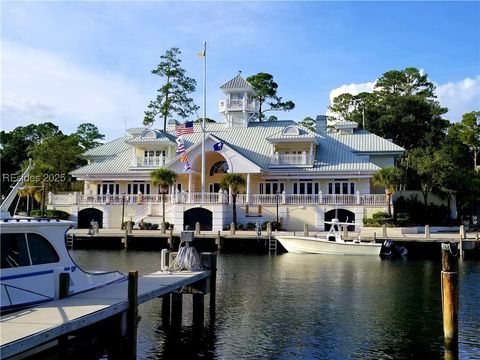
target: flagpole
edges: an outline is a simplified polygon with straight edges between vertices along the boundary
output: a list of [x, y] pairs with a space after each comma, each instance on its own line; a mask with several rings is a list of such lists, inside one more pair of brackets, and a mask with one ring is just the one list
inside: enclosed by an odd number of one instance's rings
[[205, 130], [206, 108], [206, 83], [207, 63], [206, 42], [204, 42], [204, 49], [203, 53], [204, 57], [204, 63], [203, 86], [203, 109], [202, 132], [202, 156], [201, 160], [202, 164], [201, 165], [201, 187], [202, 199], [205, 192]]

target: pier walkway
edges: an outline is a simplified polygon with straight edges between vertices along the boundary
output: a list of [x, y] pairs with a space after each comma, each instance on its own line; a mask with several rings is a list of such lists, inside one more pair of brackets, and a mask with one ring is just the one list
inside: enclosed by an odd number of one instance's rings
[[[46, 303], [20, 311], [2, 316], [0, 322], [1, 329], [0, 334], [0, 358], [5, 359], [61, 337], [79, 329], [106, 319], [127, 310], [129, 306], [128, 297], [128, 280], [119, 283], [107, 286], [72, 296], [59, 300]], [[182, 287], [191, 285], [200, 280], [208, 278], [212, 271], [205, 271], [195, 272], [184, 271], [171, 273], [157, 272], [138, 277], [138, 305], [154, 298], [162, 296]]]

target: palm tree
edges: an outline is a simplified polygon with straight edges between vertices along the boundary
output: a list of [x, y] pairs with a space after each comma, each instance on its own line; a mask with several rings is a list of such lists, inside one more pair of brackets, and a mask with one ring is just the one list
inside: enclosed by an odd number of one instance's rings
[[167, 192], [169, 187], [176, 182], [177, 174], [173, 171], [169, 169], [165, 168], [162, 168], [154, 170], [150, 173], [150, 177], [152, 181], [154, 186], [159, 186], [160, 192], [161, 190], [163, 211], [162, 212], [162, 229], [165, 230], [165, 195]]
[[397, 186], [401, 184], [402, 178], [402, 173], [400, 169], [393, 167], [387, 167], [380, 170], [373, 174], [373, 185], [381, 185], [385, 186], [385, 193], [387, 197], [387, 203], [388, 215], [390, 216], [392, 215], [391, 206], [391, 198], [396, 189]]
[[240, 191], [245, 185], [245, 180], [241, 174], [235, 173], [226, 173], [222, 179], [220, 185], [222, 189], [226, 190], [230, 189], [232, 197], [233, 213], [233, 222], [236, 229], [236, 222], [237, 218], [236, 213], [236, 200], [237, 196]]

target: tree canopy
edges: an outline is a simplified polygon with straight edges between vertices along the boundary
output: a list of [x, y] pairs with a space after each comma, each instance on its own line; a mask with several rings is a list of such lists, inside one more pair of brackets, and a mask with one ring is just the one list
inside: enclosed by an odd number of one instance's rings
[[[295, 108], [295, 104], [291, 101], [283, 101], [282, 98], [277, 95], [278, 84], [273, 80], [273, 76], [270, 74], [261, 72], [251, 76], [246, 79], [252, 86], [256, 93], [253, 97], [259, 104], [258, 121], [265, 121], [265, 112], [270, 111], [289, 111]], [[269, 105], [269, 108], [265, 109], [265, 105]]]
[[372, 93], [364, 92], [357, 95], [347, 94], [342, 94], [336, 97], [329, 109], [336, 114], [336, 118], [358, 122], [361, 128], [365, 125], [366, 129], [380, 136], [389, 139], [408, 150], [422, 146], [435, 147], [442, 141], [445, 132], [449, 125], [448, 121], [441, 117], [448, 111], [435, 100], [435, 85], [429, 80], [427, 75], [422, 73], [416, 68], [410, 67], [403, 70], [394, 70], [386, 72], [377, 80]]
[[83, 123], [78, 126], [75, 134], [79, 140], [79, 144], [86, 150], [91, 149], [100, 145], [102, 143], [98, 140], [105, 140], [105, 135], [100, 133], [98, 127], [91, 123]]
[[305, 117], [301, 122], [300, 120], [299, 124], [314, 132], [316, 131], [316, 123], [314, 119], [310, 117]]
[[195, 105], [193, 99], [188, 95], [195, 91], [196, 85], [195, 79], [186, 76], [186, 70], [181, 67], [181, 59], [179, 58], [181, 51], [177, 48], [173, 47], [165, 52], [165, 54], [160, 57], [161, 61], [152, 72], [154, 74], [164, 78], [165, 83], [158, 89], [156, 98], [150, 102], [144, 116], [144, 125], [150, 125], [154, 123], [156, 117], [159, 116], [163, 118], [163, 130], [166, 131], [167, 125], [167, 119], [175, 114], [184, 119], [200, 108]]

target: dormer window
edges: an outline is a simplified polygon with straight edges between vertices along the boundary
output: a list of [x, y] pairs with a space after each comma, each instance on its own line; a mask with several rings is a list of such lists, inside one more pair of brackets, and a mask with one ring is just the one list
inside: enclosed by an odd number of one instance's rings
[[141, 136], [143, 138], [151, 138], [149, 139], [157, 138], [157, 135], [156, 131], [148, 129], [143, 132]]
[[287, 126], [283, 131], [283, 135], [288, 136], [296, 136], [300, 135], [300, 132], [298, 128], [294, 126]]

